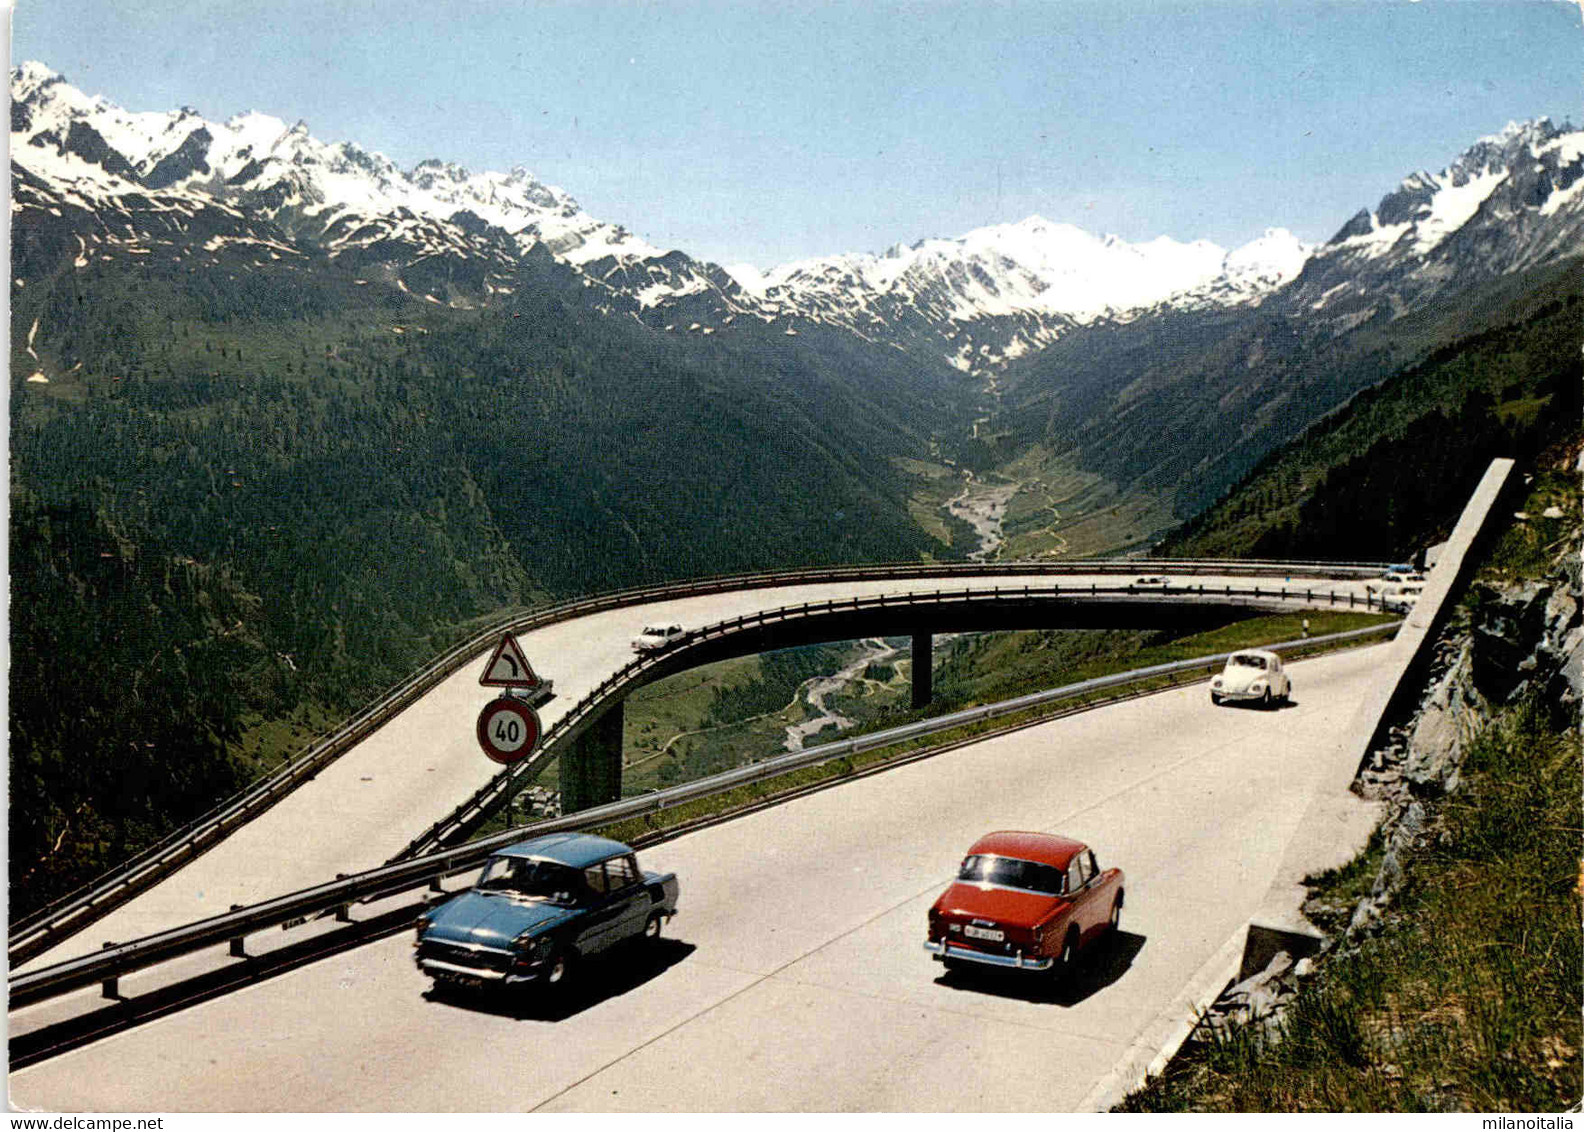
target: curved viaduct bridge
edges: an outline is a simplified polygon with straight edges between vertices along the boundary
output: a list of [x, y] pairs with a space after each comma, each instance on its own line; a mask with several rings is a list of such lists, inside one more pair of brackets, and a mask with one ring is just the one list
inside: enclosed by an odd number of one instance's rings
[[[921, 658], [935, 633], [999, 629], [1199, 626], [1279, 610], [1381, 607], [1364, 582], [1380, 573], [1379, 564], [1110, 561], [979, 566], [896, 565], [728, 578], [617, 594], [530, 614], [480, 634], [422, 672], [352, 725], [344, 745], [323, 757], [277, 792], [256, 791], [260, 800], [229, 808], [217, 828], [190, 828], [169, 839], [168, 860], [140, 861], [138, 875], [110, 876], [50, 910], [21, 951], [22, 926], [12, 927], [12, 964], [20, 970], [98, 950], [101, 941], [133, 939], [314, 885], [338, 874], [360, 872], [459, 835], [527, 782], [552, 758], [560, 758], [563, 795], [578, 809], [620, 795], [622, 703], [634, 688], [694, 666], [774, 648], [869, 636], [910, 636]], [[557, 697], [538, 708], [547, 737], [539, 753], [503, 774], [477, 750], [472, 724], [489, 693], [477, 684], [478, 670], [502, 631], [512, 632], [540, 676], [553, 680]], [[671, 620], [694, 629], [688, 640], [658, 656], [634, 659], [629, 642], [640, 624]], [[929, 664], [915, 663], [915, 699], [927, 699]], [[1166, 589], [1134, 585], [1143, 568], [1171, 579]]]
[[1279, 577], [1180, 576], [1163, 585], [1139, 586], [1127, 578], [1099, 575], [1000, 580], [988, 587], [920, 589], [774, 607], [702, 628], [652, 659], [635, 661], [607, 681], [586, 711], [573, 710], [564, 715], [544, 755], [558, 757], [564, 811], [571, 812], [620, 799], [625, 699], [638, 688], [684, 671], [728, 659], [797, 646], [874, 637], [912, 638], [912, 707], [921, 708], [932, 702], [933, 640], [936, 635], [994, 631], [1127, 629], [1169, 629], [1191, 632], [1290, 607], [1380, 609], [1380, 600], [1357, 583], [1360, 575], [1378, 577], [1380, 566], [1336, 568], [1343, 576], [1323, 576], [1314, 564], [1285, 565]]

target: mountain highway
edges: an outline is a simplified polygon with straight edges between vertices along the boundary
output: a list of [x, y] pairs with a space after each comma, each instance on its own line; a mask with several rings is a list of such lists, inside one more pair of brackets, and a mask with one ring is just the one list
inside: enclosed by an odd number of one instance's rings
[[[495, 693], [477, 684], [486, 657], [453, 674], [303, 786], [188, 865], [115, 910], [94, 925], [16, 968], [23, 972], [97, 950], [104, 941], [125, 942], [180, 925], [382, 864], [422, 831], [483, 785], [500, 769], [479, 751], [474, 734], [475, 715]], [[1127, 584], [1131, 577], [1114, 575], [1000, 576], [825, 582], [695, 596], [600, 612], [536, 629], [517, 638], [539, 677], [553, 680], [556, 697], [538, 710], [548, 730], [570, 706], [633, 657], [630, 640], [643, 625], [671, 621], [694, 627], [782, 606], [917, 591], [1036, 587]], [[1182, 576], [1177, 580], [1211, 587], [1248, 587], [1255, 580], [1245, 575]], [[1364, 581], [1319, 579], [1306, 584], [1364, 598]]]
[[[13, 1104], [63, 1110], [483, 1110], [1046, 1111], [1073, 1109], [1251, 913], [1268, 886], [1316, 782], [1344, 753], [1336, 742], [1370, 685], [1380, 646], [1294, 663], [1294, 705], [1276, 712], [1211, 707], [1203, 685], [1186, 687], [1011, 733], [665, 842], [639, 855], [644, 866], [679, 873], [681, 908], [662, 945], [585, 967], [583, 988], [562, 1009], [503, 1010], [475, 1000], [434, 995], [411, 961], [408, 934], [367, 944], [11, 1074]], [[973, 838], [996, 827], [1049, 830], [1082, 838], [1128, 875], [1123, 933], [1063, 990], [1035, 978], [947, 978], [922, 948], [925, 912]]]

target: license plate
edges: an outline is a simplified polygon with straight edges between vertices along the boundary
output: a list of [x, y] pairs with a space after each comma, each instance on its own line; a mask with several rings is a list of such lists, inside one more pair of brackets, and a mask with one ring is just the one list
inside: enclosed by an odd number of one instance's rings
[[964, 926], [964, 934], [970, 938], [993, 941], [1003, 941], [1005, 937], [1004, 931], [997, 929], [988, 929], [971, 926]]
[[447, 972], [443, 976], [446, 981], [453, 985], [470, 989], [482, 989], [486, 981], [479, 977], [456, 974]]

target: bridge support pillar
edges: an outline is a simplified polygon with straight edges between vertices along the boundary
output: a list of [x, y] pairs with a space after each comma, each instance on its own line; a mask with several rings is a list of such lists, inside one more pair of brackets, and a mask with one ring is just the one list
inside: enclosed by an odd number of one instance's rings
[[912, 639], [912, 689], [911, 706], [915, 709], [923, 708], [932, 701], [933, 691], [933, 670], [932, 633], [914, 633]]
[[559, 761], [562, 813], [571, 813], [619, 800], [621, 796], [622, 762], [625, 717], [624, 701], [618, 701], [579, 736], [571, 748]]

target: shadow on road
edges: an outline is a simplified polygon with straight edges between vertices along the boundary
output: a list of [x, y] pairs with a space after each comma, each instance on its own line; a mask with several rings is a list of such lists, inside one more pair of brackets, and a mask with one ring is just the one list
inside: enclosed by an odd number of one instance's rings
[[1268, 706], [1258, 701], [1225, 701], [1216, 707], [1223, 710], [1235, 710], [1261, 712], [1280, 711], [1289, 710], [1300, 706], [1300, 702], [1290, 697], [1284, 700], [1274, 701]]
[[1067, 978], [1060, 979], [1046, 972], [1018, 971], [969, 964], [948, 970], [936, 980], [937, 984], [954, 989], [1037, 1003], [1047, 1003], [1068, 1007], [1076, 1005], [1117, 981], [1124, 975], [1146, 943], [1146, 937], [1123, 930], [1096, 942], [1082, 954], [1079, 963]]
[[576, 965], [570, 982], [559, 991], [532, 984], [506, 989], [471, 990], [437, 983], [423, 995], [431, 1003], [521, 1020], [560, 1022], [600, 1003], [633, 991], [681, 962], [696, 950], [695, 944], [663, 938], [657, 941], [638, 939], [614, 949], [607, 954]]

